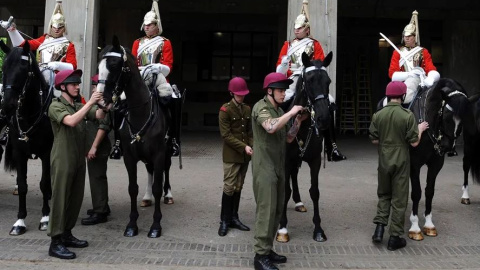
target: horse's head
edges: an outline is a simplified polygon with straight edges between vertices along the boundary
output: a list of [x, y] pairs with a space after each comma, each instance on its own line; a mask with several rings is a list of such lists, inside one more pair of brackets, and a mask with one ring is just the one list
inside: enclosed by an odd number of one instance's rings
[[124, 90], [129, 79], [130, 70], [133, 64], [133, 59], [128, 53], [123, 46], [120, 45], [118, 38], [114, 36], [112, 45], [106, 46], [101, 53], [102, 58], [99, 63], [99, 71], [97, 91], [102, 92], [105, 103], [107, 105], [117, 101]]
[[30, 51], [29, 43], [26, 41], [23, 47], [17, 47], [10, 49], [2, 42], [0, 46], [3, 51], [7, 54], [2, 67], [3, 76], [2, 80], [3, 84], [3, 89], [2, 108], [7, 115], [10, 115], [17, 107], [20, 98], [24, 96], [27, 88], [28, 88], [32, 78], [37, 71], [38, 67], [35, 59]]
[[452, 149], [456, 138], [458, 137], [461, 131], [461, 127], [462, 119], [467, 112], [468, 104], [469, 102], [464, 88], [459, 83], [454, 80], [446, 78], [442, 78], [432, 87], [434, 87], [433, 91], [439, 91], [442, 99], [437, 120], [437, 127], [441, 133], [440, 148], [443, 151], [448, 151]]
[[320, 130], [325, 130], [329, 128], [330, 122], [330, 114], [329, 107], [330, 103], [329, 98], [329, 86], [331, 81], [325, 68], [332, 62], [333, 53], [331, 51], [323, 61], [316, 60], [310, 61], [309, 56], [305, 53], [302, 54], [302, 60], [304, 67], [302, 74], [297, 83], [296, 89], [298, 101], [305, 103], [301, 104], [307, 107], [311, 114], [311, 120], [315, 122], [316, 128]]

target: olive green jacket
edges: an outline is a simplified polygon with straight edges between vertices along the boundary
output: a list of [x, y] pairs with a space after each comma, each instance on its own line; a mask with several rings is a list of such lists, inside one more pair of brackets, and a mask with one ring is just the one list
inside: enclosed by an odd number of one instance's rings
[[245, 104], [238, 104], [233, 98], [230, 102], [223, 104], [219, 112], [219, 125], [220, 133], [223, 139], [223, 162], [230, 163], [245, 163], [250, 161], [250, 156], [245, 153], [245, 147], [248, 146], [253, 147], [253, 136], [251, 124], [251, 108]]

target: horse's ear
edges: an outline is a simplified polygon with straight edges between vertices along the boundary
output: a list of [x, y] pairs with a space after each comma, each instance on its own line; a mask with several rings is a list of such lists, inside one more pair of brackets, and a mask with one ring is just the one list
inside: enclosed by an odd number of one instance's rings
[[302, 54], [302, 62], [305, 68], [306, 67], [312, 66], [310, 58], [304, 51]]
[[118, 37], [115, 35], [114, 35], [112, 40], [112, 44], [114, 48], [119, 49], [120, 47], [120, 43]]
[[333, 56], [333, 52], [330, 52], [325, 58], [323, 62], [322, 61], [322, 66], [324, 67], [328, 67], [330, 64], [332, 60]]
[[11, 49], [2, 41], [4, 40], [0, 40], [0, 47], [3, 52], [7, 54], [9, 53]]
[[23, 49], [24, 53], [28, 55], [30, 51], [30, 46], [29, 42], [25, 41], [23, 47]]

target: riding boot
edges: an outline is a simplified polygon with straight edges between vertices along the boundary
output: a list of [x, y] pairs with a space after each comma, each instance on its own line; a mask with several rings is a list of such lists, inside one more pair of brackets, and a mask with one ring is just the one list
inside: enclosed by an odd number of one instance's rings
[[224, 236], [227, 234], [229, 225], [231, 222], [232, 218], [233, 200], [233, 196], [229, 196], [223, 192], [222, 197], [221, 220], [220, 225], [218, 232], [219, 236]]
[[[121, 144], [120, 145], [120, 140], [115, 138], [115, 143], [112, 148], [110, 155], [110, 159], [120, 159], [122, 155]], [[114, 133], [116, 134], [116, 132]], [[116, 135], [114, 136], [116, 137]]]
[[120, 127], [124, 119], [127, 108], [127, 103], [124, 101], [120, 101], [118, 105], [118, 107], [115, 112], [111, 118], [113, 123], [114, 137], [115, 142], [112, 148], [109, 158], [112, 159], [120, 159], [123, 154], [122, 151], [122, 147], [120, 139], [120, 135], [119, 133]]
[[233, 196], [233, 206], [232, 219], [230, 225], [231, 228], [236, 228], [242, 231], [250, 231], [250, 228], [242, 223], [239, 219], [238, 214], [239, 205], [241, 196], [241, 192], [235, 192]]
[[179, 156], [181, 149], [180, 140], [181, 118], [181, 107], [183, 102], [181, 98], [172, 98], [168, 107], [170, 111], [170, 116], [171, 116], [169, 128], [169, 135], [171, 138], [171, 142], [172, 156]]
[[[4, 132], [0, 138], [0, 145], [6, 146], [5, 145], [7, 144], [8, 138], [9, 129], [10, 128], [6, 127]], [[3, 127], [4, 126], [0, 126], [0, 131]]]

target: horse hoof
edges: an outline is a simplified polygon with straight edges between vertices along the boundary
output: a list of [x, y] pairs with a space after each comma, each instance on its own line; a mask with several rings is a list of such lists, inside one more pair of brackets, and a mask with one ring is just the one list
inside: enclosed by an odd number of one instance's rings
[[417, 241], [422, 241], [424, 238], [421, 232], [422, 231], [409, 231], [409, 235], [408, 235], [410, 239]]
[[142, 200], [141, 205], [140, 203], [140, 207], [148, 207], [152, 205], [152, 200]]
[[18, 189], [19, 188], [15, 187], [12, 194], [14, 195], [18, 195]]
[[127, 237], [133, 237], [137, 235], [138, 235], [138, 230], [137, 226], [136, 228], [129, 228], [127, 227], [124, 233], [124, 236]]
[[326, 235], [322, 232], [314, 232], [313, 235], [313, 240], [317, 241], [318, 242], [323, 242], [327, 241], [327, 239]]
[[300, 212], [307, 212], [307, 210], [305, 206], [304, 205], [300, 205], [295, 207], [295, 211]]
[[164, 204], [170, 205], [175, 203], [174, 202], [174, 201], [172, 197], [164, 197]]
[[38, 229], [41, 231], [46, 231], [48, 227], [48, 222], [40, 222], [39, 225]]
[[428, 236], [435, 237], [438, 235], [437, 232], [436, 228], [435, 227], [431, 228], [425, 227], [423, 229], [423, 233]]
[[470, 199], [468, 198], [462, 198], [461, 201], [461, 203], [466, 205], [470, 205]]
[[161, 235], [162, 230], [161, 228], [159, 229], [150, 229], [149, 234], [148, 232], [148, 237], [151, 238], [159, 238]]
[[282, 234], [284, 233], [277, 233], [276, 240], [277, 242], [286, 243], [290, 241], [288, 233]]
[[17, 236], [22, 235], [26, 232], [26, 227], [22, 226], [13, 226], [9, 234], [13, 236]]

